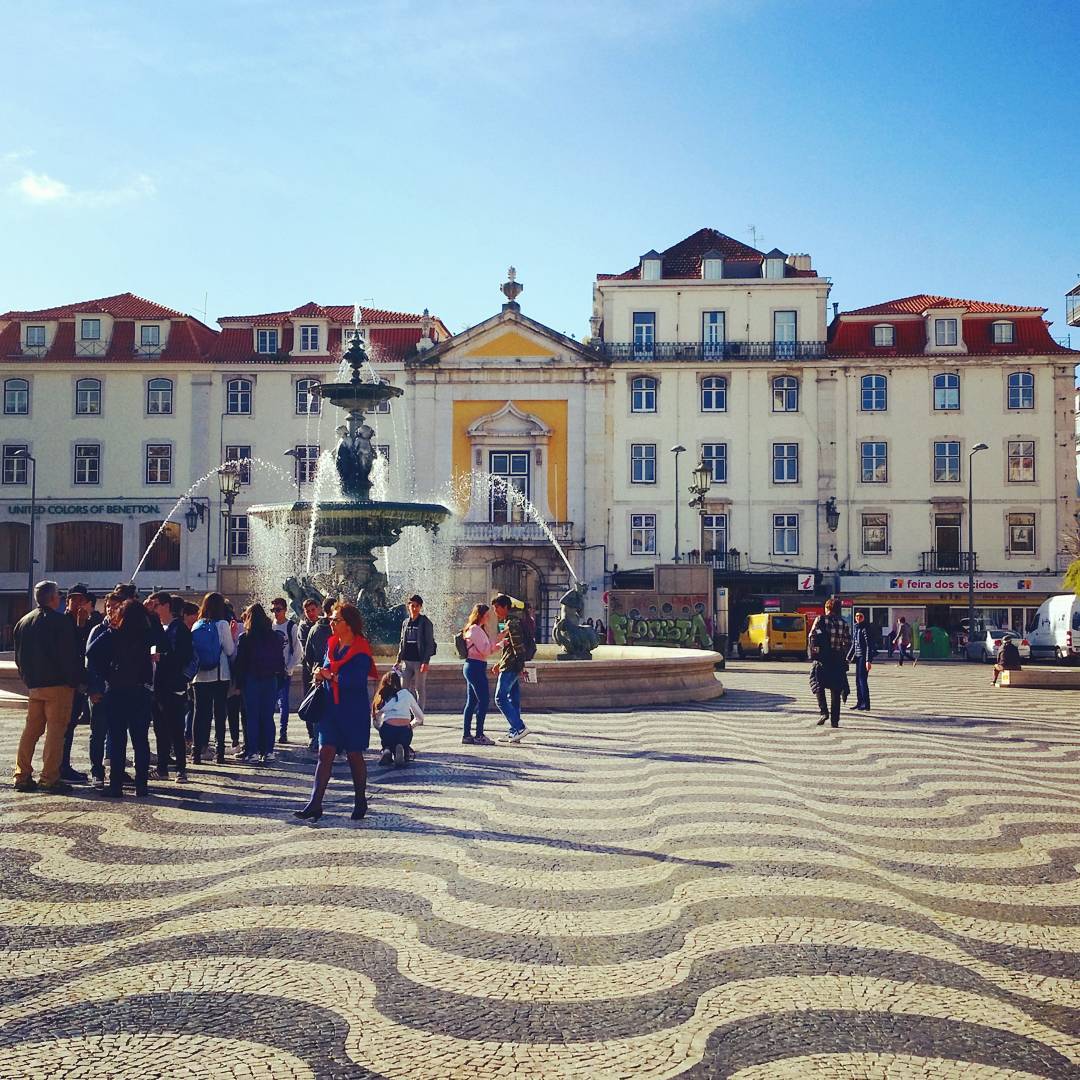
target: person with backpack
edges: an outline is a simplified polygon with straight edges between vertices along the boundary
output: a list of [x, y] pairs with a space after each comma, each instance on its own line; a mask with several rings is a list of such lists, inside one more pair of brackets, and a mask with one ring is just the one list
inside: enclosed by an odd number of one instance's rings
[[[809, 634], [810, 653], [813, 658], [810, 673], [810, 686], [816, 696], [820, 714], [817, 724], [820, 726], [831, 720], [832, 728], [838, 728], [841, 698], [846, 698], [849, 693], [846, 656], [851, 645], [851, 635], [847, 624], [837, 611], [838, 600], [831, 596], [824, 604], [824, 615], [816, 618]], [[826, 689], [831, 693], [831, 704], [826, 703]]]
[[383, 753], [380, 764], [387, 766], [393, 764], [401, 768], [408, 762], [414, 728], [423, 724], [425, 715], [411, 691], [402, 687], [401, 675], [392, 669], [381, 679], [372, 702], [372, 716], [374, 725], [379, 732]]
[[194, 741], [192, 764], [202, 764], [204, 755], [208, 756], [211, 722], [213, 717], [217, 746], [216, 763], [224, 764], [225, 740], [227, 725], [227, 703], [231, 674], [229, 661], [235, 654], [235, 644], [230, 623], [227, 617], [225, 599], [220, 592], [210, 592], [205, 595], [191, 633], [193, 647], [198, 660], [198, 670], [192, 680], [195, 692]]
[[427, 674], [430, 662], [437, 650], [432, 621], [422, 613], [423, 598], [415, 593], [407, 601], [408, 617], [402, 622], [399, 648], [397, 660], [403, 675], [403, 684], [415, 697], [422, 707], [425, 695]]
[[264, 766], [273, 760], [274, 740], [274, 712], [279, 699], [281, 681], [286, 678], [286, 664], [279, 636], [261, 604], [255, 603], [245, 610], [244, 617], [244, 632], [239, 638], [233, 665], [233, 682], [243, 695], [246, 719], [244, 759], [257, 757]]
[[520, 703], [520, 682], [527, 662], [536, 652], [535, 640], [527, 635], [508, 595], [500, 594], [494, 598], [491, 605], [503, 629], [501, 640], [502, 653], [500, 659], [490, 670], [498, 677], [495, 697], [496, 705], [507, 720], [509, 727], [507, 734], [499, 739], [499, 743], [519, 744], [530, 732], [521, 718]]
[[186, 783], [188, 779], [186, 768], [186, 745], [184, 735], [184, 719], [186, 710], [188, 681], [195, 674], [195, 656], [190, 633], [183, 621], [184, 599], [178, 595], [169, 595], [167, 605], [158, 605], [157, 612], [168, 612], [169, 620], [163, 632], [164, 647], [155, 666], [154, 677], [154, 693], [157, 710], [154, 726], [157, 748], [156, 778], [168, 780], [170, 754], [175, 762], [177, 783]]
[[279, 683], [277, 705], [280, 713], [278, 741], [283, 745], [289, 744], [287, 734], [290, 704], [291, 677], [303, 654], [296, 622], [288, 617], [288, 603], [283, 597], [276, 597], [271, 602], [271, 609], [273, 616], [272, 628], [281, 638], [285, 672]]
[[[490, 689], [488, 679], [487, 660], [499, 645], [488, 634], [484, 624], [490, 610], [489, 604], [477, 603], [473, 608], [461, 632], [455, 639], [455, 646], [463, 661], [463, 673], [467, 687], [467, 696], [463, 714], [463, 732], [462, 743], [466, 745], [491, 745], [493, 741], [484, 734], [484, 726], [490, 700]], [[475, 716], [475, 736], [473, 732], [473, 720]]]

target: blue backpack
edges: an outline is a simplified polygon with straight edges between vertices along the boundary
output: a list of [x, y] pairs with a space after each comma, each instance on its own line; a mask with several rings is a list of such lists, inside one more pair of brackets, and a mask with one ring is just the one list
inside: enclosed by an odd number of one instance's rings
[[192, 641], [194, 652], [198, 662], [198, 670], [203, 671], [212, 670], [219, 667], [222, 650], [218, 628], [216, 622], [200, 619], [194, 625], [191, 632]]

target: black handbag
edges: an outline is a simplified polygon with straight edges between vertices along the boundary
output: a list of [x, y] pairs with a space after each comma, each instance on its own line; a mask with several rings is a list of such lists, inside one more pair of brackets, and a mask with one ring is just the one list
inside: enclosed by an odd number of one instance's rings
[[309, 724], [314, 728], [320, 721], [325, 713], [327, 701], [325, 687], [320, 683], [314, 685], [297, 707], [297, 714], [305, 724]]

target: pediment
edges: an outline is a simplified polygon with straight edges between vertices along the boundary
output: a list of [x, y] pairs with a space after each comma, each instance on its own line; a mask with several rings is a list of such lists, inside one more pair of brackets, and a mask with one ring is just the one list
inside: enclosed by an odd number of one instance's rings
[[478, 419], [469, 426], [467, 433], [470, 438], [482, 437], [523, 438], [549, 438], [554, 430], [535, 415], [521, 411], [511, 401], [507, 401], [501, 408]]
[[494, 332], [483, 341], [468, 348], [466, 355], [482, 357], [515, 358], [523, 357], [538, 358], [551, 358], [557, 351], [551, 343], [540, 340], [515, 329], [507, 329], [500, 332]]

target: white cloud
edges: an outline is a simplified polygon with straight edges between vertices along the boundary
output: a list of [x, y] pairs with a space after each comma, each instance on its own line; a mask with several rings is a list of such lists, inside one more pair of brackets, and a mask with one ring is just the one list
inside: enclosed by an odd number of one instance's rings
[[153, 196], [156, 192], [156, 187], [151, 177], [145, 174], [137, 174], [131, 180], [114, 188], [95, 190], [75, 190], [68, 184], [45, 173], [27, 171], [11, 185], [11, 190], [27, 202], [38, 205], [60, 204], [90, 207], [111, 206]]

